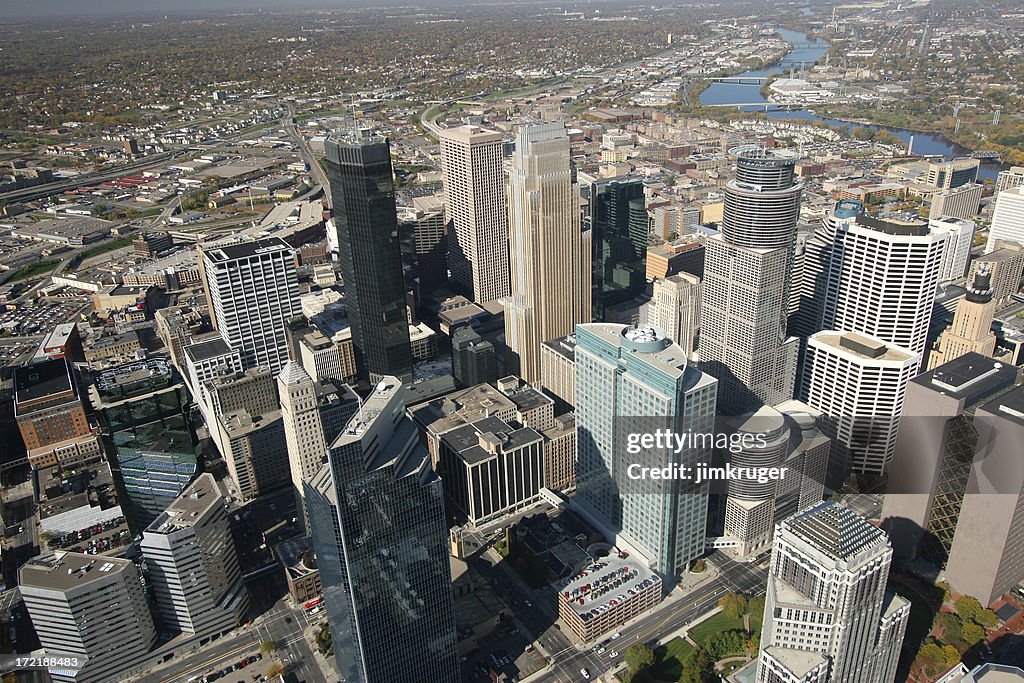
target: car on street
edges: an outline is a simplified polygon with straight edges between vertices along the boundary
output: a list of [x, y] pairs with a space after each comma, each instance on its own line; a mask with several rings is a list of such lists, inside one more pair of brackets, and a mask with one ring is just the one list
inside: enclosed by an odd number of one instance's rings
[[609, 659], [613, 660], [619, 656], [619, 652], [617, 651], [612, 651], [609, 655]]
[[617, 639], [621, 636], [621, 632], [614, 632], [610, 637], [611, 641]]
[[591, 676], [589, 670], [585, 668], [583, 668], [579, 671], [585, 680], [589, 680]]

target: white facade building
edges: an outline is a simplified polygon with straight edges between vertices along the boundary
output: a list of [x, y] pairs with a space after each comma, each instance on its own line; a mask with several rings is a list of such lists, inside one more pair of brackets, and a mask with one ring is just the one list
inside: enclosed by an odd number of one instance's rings
[[988, 253], [996, 249], [996, 240], [1005, 240], [1024, 244], [1024, 186], [1020, 186], [1000, 192], [996, 199], [994, 211], [985, 252]]
[[961, 279], [965, 276], [970, 258], [976, 226], [973, 221], [945, 216], [929, 221], [929, 227], [933, 233], [949, 235], [941, 264], [939, 282], [947, 282]]

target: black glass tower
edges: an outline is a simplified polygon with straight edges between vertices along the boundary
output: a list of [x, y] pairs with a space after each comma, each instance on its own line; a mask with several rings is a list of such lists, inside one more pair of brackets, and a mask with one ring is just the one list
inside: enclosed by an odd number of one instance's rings
[[190, 399], [188, 391], [175, 369], [164, 359], [154, 358], [105, 370], [94, 376], [90, 391], [90, 398], [96, 410], [103, 446], [126, 519], [133, 537], [138, 537], [174, 500], [197, 475], [198, 441], [190, 417]]
[[648, 233], [648, 223], [642, 182], [638, 180], [608, 179], [595, 182], [590, 190], [590, 220], [594, 253], [593, 264], [592, 296], [593, 316], [594, 321], [605, 321], [607, 308], [630, 301], [644, 291], [646, 274], [646, 256]]
[[384, 377], [330, 449], [329, 462], [313, 478], [304, 482], [312, 542], [317, 558], [338, 673], [346, 683], [458, 683], [460, 679], [456, 629], [441, 481], [430, 466], [429, 454], [418, 439], [415, 425], [405, 415], [401, 385], [395, 377]]
[[325, 143], [327, 169], [339, 246], [339, 260], [345, 288], [345, 299], [351, 326], [357, 366], [361, 379], [373, 381], [389, 374], [404, 380], [412, 379], [412, 359], [407, 316], [400, 241], [389, 142], [383, 137], [361, 130], [333, 134]]

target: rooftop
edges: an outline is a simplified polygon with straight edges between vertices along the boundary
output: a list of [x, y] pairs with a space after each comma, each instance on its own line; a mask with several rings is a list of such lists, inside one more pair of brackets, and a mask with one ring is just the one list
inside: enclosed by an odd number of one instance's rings
[[28, 561], [20, 570], [20, 586], [63, 591], [83, 586], [116, 574], [132, 566], [131, 561], [121, 558], [101, 557], [80, 553], [58, 551], [47, 555], [38, 556]]
[[181, 493], [171, 504], [146, 530], [145, 534], [169, 534], [192, 526], [212, 507], [222, 503], [223, 498], [212, 474], [208, 473], [203, 473], [188, 486]]
[[42, 361], [26, 367], [15, 367], [14, 372], [15, 404], [35, 401], [66, 392], [76, 393], [74, 382], [72, 378], [70, 366], [65, 358]]
[[992, 413], [1021, 425], [1024, 425], [1024, 386], [1019, 386], [984, 404], [985, 411]]
[[1014, 383], [1020, 374], [1020, 368], [1007, 364], [994, 361], [990, 358], [977, 353], [971, 352], [915, 377], [912, 382], [961, 399], [965, 399], [968, 404], [973, 403], [1001, 389]]
[[491, 416], [465, 425], [444, 433], [441, 437], [442, 442], [458, 454], [468, 465], [474, 465], [496, 456], [498, 452], [517, 449], [542, 441], [542, 436], [531, 428], [514, 428], [500, 418]]
[[248, 258], [262, 254], [286, 251], [292, 254], [292, 248], [285, 241], [278, 237], [272, 237], [264, 239], [240, 242], [217, 247], [204, 252], [204, 256], [214, 262], [224, 262]]
[[489, 384], [482, 384], [423, 403], [410, 406], [407, 412], [414, 420], [434, 434], [439, 434], [489, 415], [512, 414], [516, 407], [511, 400]]
[[575, 362], [576, 340], [575, 333], [565, 336], [542, 342], [544, 346], [572, 362]]
[[837, 562], [846, 563], [870, 549], [881, 546], [888, 547], [888, 540], [885, 533], [848, 508], [833, 501], [824, 501], [802, 511], [782, 522], [781, 529], [789, 539], [795, 537], [812, 549]]
[[651, 570], [636, 558], [614, 551], [606, 557], [596, 560], [570, 579], [560, 588], [561, 596], [574, 611], [585, 621], [629, 599], [639, 592], [651, 586], [660, 586], [661, 579]]
[[902, 363], [911, 361], [919, 355], [896, 345], [871, 336], [853, 332], [823, 331], [810, 336], [810, 341], [825, 346], [831, 347], [839, 352], [861, 359], [866, 359], [881, 362], [893, 362]]
[[185, 352], [193, 361], [198, 362], [215, 358], [230, 354], [231, 350], [221, 337], [218, 336], [213, 338], [195, 343], [185, 347]]
[[176, 383], [176, 372], [166, 359], [157, 357], [114, 367], [103, 371], [94, 376], [94, 383], [90, 394], [94, 401], [110, 403], [164, 389]]

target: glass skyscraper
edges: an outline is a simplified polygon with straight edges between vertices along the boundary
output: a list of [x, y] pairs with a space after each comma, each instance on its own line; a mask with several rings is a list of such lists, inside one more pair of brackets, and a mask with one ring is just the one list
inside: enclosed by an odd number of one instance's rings
[[632, 434], [651, 434], [667, 428], [675, 433], [713, 433], [717, 380], [687, 363], [687, 352], [655, 328], [596, 323], [576, 326], [576, 350], [577, 502], [594, 524], [648, 559], [651, 567], [660, 573], [669, 589], [678, 575], [704, 553], [708, 500], [707, 485], [680, 480], [641, 480], [630, 477], [630, 467], [637, 464], [644, 467], [687, 466], [710, 462], [710, 451], [697, 443], [679, 450], [648, 448], [631, 455], [627, 439]]
[[405, 416], [402, 385], [395, 377], [384, 377], [330, 449], [329, 463], [304, 484], [313, 546], [316, 553], [338, 672], [346, 683], [456, 683], [460, 680], [455, 617], [449, 562], [448, 535], [440, 480], [431, 467], [428, 451], [419, 442], [414, 424]]
[[626, 179], [608, 179], [593, 182], [590, 192], [590, 217], [594, 254], [592, 286], [593, 317], [595, 321], [605, 320], [605, 308], [630, 301], [643, 292], [646, 284], [646, 256], [648, 232], [648, 223], [642, 181]]
[[103, 449], [107, 456], [124, 513], [133, 536], [137, 537], [167, 508], [196, 475], [198, 442], [189, 414], [190, 397], [183, 381], [166, 359], [154, 358], [105, 370], [94, 376], [89, 392], [100, 424]]
[[328, 177], [333, 205], [333, 217], [337, 233], [340, 265], [345, 287], [345, 300], [350, 321], [360, 378], [374, 381], [386, 375], [394, 375], [404, 380], [412, 379], [412, 357], [407, 315], [399, 232], [389, 143], [384, 137], [362, 130], [337, 133], [328, 138], [325, 144]]

